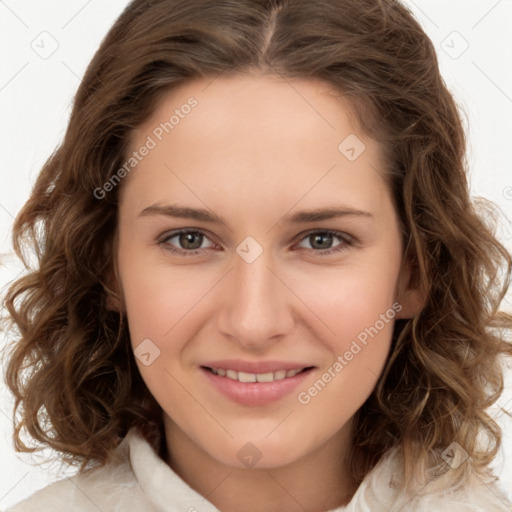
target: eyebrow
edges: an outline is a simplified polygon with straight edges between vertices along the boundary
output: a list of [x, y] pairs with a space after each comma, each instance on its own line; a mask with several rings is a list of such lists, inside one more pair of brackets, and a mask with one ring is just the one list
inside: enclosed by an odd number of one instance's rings
[[[224, 226], [228, 226], [227, 220], [208, 210], [176, 205], [164, 205], [156, 203], [143, 209], [137, 217], [153, 216], [157, 215], [169, 217], [184, 218], [196, 220]], [[316, 222], [334, 218], [350, 216], [373, 218], [375, 217], [369, 212], [345, 206], [332, 206], [323, 208], [304, 210], [284, 217], [279, 221], [288, 224], [302, 224], [312, 222]]]

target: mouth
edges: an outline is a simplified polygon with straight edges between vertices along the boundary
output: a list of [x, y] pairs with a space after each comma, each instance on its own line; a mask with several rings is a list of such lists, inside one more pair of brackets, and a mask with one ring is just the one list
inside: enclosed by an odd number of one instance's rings
[[295, 363], [271, 362], [264, 362], [260, 363], [226, 360], [200, 366], [200, 371], [206, 378], [211, 388], [232, 401], [245, 406], [261, 406], [275, 402], [287, 396], [297, 387], [315, 370], [316, 366], [308, 366]]
[[202, 367], [213, 374], [243, 383], [268, 383], [294, 377], [300, 373], [305, 372], [312, 369], [314, 367], [310, 366], [308, 367], [298, 368], [289, 370], [283, 369], [272, 372], [258, 373], [253, 373], [229, 369], [209, 367]]

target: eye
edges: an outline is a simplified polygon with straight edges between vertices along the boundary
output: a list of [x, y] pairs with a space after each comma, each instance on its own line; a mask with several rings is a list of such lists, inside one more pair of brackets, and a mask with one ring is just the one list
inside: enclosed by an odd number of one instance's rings
[[[322, 231], [319, 230], [315, 231], [310, 231], [306, 236], [301, 239], [312, 245], [314, 251], [321, 255], [327, 255], [345, 250], [347, 250], [350, 246], [354, 245], [353, 239], [344, 233], [330, 230], [326, 230]], [[333, 247], [333, 240], [336, 238], [342, 242]]]
[[[204, 240], [209, 240], [203, 231], [194, 229], [180, 229], [164, 235], [157, 243], [162, 246], [168, 251], [186, 256], [196, 255], [208, 247], [203, 246]], [[312, 247], [312, 251], [319, 255], [327, 255], [345, 250], [354, 245], [353, 238], [344, 233], [330, 230], [315, 230], [302, 235], [301, 243], [308, 242]], [[340, 242], [332, 248], [334, 239], [338, 239]], [[304, 248], [302, 244], [297, 244], [298, 247]], [[211, 247], [215, 247], [212, 241]], [[174, 238], [175, 242], [171, 243]]]
[[[205, 248], [202, 247], [202, 243], [207, 237], [203, 232], [199, 230], [181, 229], [165, 235], [158, 243], [163, 246], [168, 251], [185, 255], [193, 255]], [[174, 239], [177, 239], [177, 242], [180, 247], [177, 248], [169, 242]]]

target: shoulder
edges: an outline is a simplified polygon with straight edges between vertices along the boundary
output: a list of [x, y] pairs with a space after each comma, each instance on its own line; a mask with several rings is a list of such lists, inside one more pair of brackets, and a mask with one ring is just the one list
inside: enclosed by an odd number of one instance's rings
[[496, 484], [490, 481], [486, 482], [473, 474], [469, 481], [463, 486], [457, 488], [438, 491], [417, 498], [418, 508], [418, 512], [436, 509], [440, 511], [475, 512], [512, 512], [512, 504]]
[[401, 484], [403, 477], [403, 472], [400, 458], [396, 450], [391, 450], [364, 479], [349, 505], [342, 511], [347, 512], [357, 512], [361, 510], [385, 510], [391, 512], [487, 512], [512, 512], [512, 504], [497, 485], [490, 479], [486, 480], [473, 472], [464, 485], [454, 486], [448, 485], [449, 477], [444, 481], [443, 477], [436, 478], [433, 486], [428, 483], [411, 496], [404, 493]]
[[455, 510], [458, 512], [512, 512], [512, 505], [501, 491], [496, 485], [473, 481], [462, 488], [457, 490], [442, 492], [438, 492], [416, 498], [411, 505], [414, 505], [410, 510], [416, 512], [426, 512], [431, 510], [451, 512]]
[[111, 459], [106, 465], [80, 473], [72, 477], [67, 477], [37, 491], [26, 499], [10, 508], [5, 512], [67, 512], [71, 510], [77, 512], [127, 510], [147, 510], [151, 512], [152, 508], [145, 500], [131, 467], [130, 463], [127, 438], [125, 439], [114, 452]]

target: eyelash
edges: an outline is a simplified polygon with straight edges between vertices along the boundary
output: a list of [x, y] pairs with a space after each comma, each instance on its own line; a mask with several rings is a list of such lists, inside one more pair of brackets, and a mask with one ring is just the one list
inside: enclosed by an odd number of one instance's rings
[[[337, 231], [325, 229], [327, 230], [312, 230], [304, 233], [299, 241], [300, 242], [314, 234], [331, 235], [343, 241], [335, 248], [322, 250], [312, 249], [310, 250], [321, 256], [326, 256], [335, 253], [339, 253], [348, 249], [348, 247], [355, 245], [353, 239], [344, 233]], [[164, 237], [158, 241], [158, 245], [161, 245], [166, 250], [172, 253], [187, 256], [193, 256], [203, 251], [204, 249], [187, 250], [183, 249], [177, 249], [168, 244], [169, 240], [181, 234], [200, 234], [207, 238], [206, 233], [199, 229], [183, 228], [164, 235]]]

